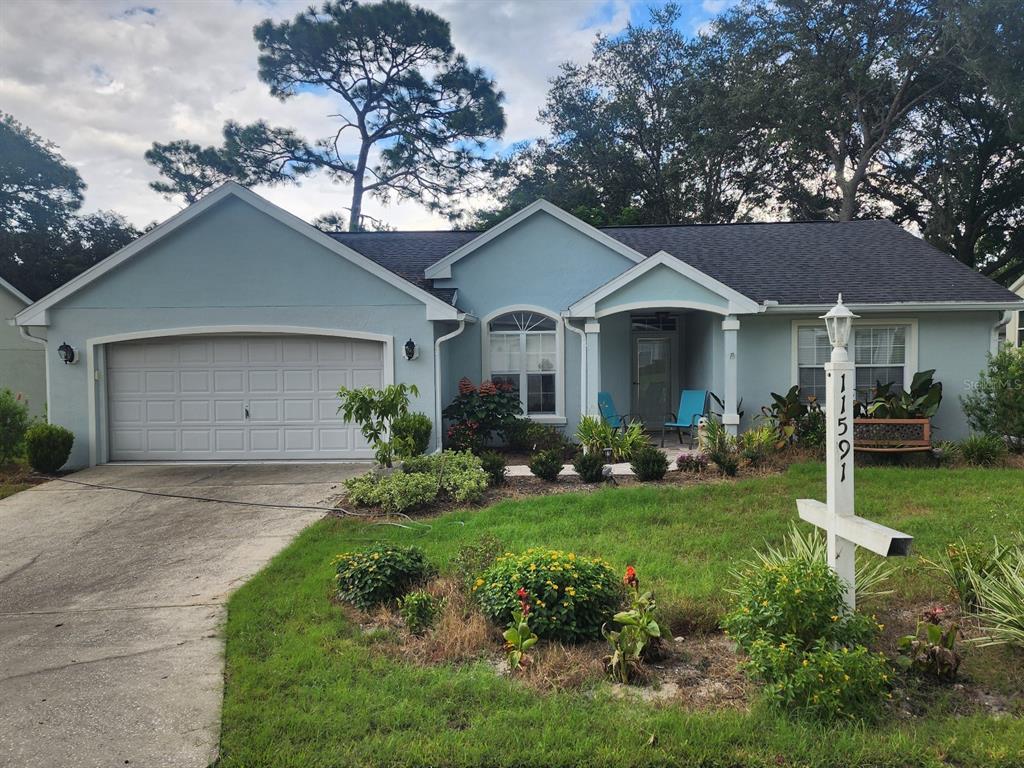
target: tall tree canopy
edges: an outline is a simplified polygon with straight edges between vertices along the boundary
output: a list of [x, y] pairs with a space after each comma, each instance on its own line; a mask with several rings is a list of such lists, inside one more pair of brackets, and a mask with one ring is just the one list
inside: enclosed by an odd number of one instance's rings
[[9, 115], [0, 114], [0, 275], [32, 299], [39, 298], [133, 240], [140, 233], [117, 214], [103, 211], [86, 215], [78, 215], [86, 186], [77, 171], [66, 162], [53, 144], [43, 139]]
[[968, 265], [1006, 283], [1024, 272], [1024, 173], [1021, 138], [1024, 133], [1024, 0], [747, 0], [718, 17], [709, 32], [688, 40], [679, 30], [677, 9], [671, 5], [653, 13], [647, 26], [631, 26], [613, 38], [598, 36], [589, 63], [564, 65], [552, 84], [540, 116], [551, 136], [517, 148], [495, 164], [496, 207], [478, 213], [476, 224], [488, 226], [542, 195], [593, 223], [729, 222], [764, 217], [848, 219], [884, 215], [921, 233], [927, 240]]
[[225, 124], [223, 147], [203, 147], [183, 140], [154, 145], [146, 156], [167, 180], [154, 183], [155, 190], [192, 201], [212, 186], [232, 177], [245, 184], [290, 182], [313, 172], [325, 172], [332, 180], [352, 184], [349, 227], [355, 231], [363, 226], [362, 204], [366, 193], [385, 201], [394, 196], [419, 200], [436, 209], [450, 212], [455, 197], [468, 191], [476, 174], [485, 166], [486, 141], [499, 138], [505, 129], [502, 95], [488, 77], [453, 49], [448, 22], [432, 12], [395, 0], [364, 5], [354, 0], [340, 0], [301, 12], [293, 20], [276, 23], [268, 19], [255, 26], [254, 35], [259, 48], [259, 78], [269, 86], [271, 94], [284, 101], [311, 89], [338, 97], [331, 133], [310, 142], [290, 129], [259, 122], [245, 126], [232, 122]]

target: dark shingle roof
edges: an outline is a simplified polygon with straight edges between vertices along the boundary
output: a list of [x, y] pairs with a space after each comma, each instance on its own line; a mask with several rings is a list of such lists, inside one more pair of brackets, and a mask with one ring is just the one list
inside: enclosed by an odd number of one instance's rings
[[[866, 220], [850, 222], [814, 222], [608, 227], [601, 231], [648, 257], [662, 249], [756, 301], [775, 300], [782, 304], [831, 304], [841, 290], [847, 303], [942, 302], [948, 301], [999, 302], [1019, 300], [1014, 294], [887, 220]], [[451, 292], [433, 289], [423, 270], [481, 233], [462, 231], [427, 231], [421, 232], [337, 233], [331, 236], [406, 279], [450, 301]]]

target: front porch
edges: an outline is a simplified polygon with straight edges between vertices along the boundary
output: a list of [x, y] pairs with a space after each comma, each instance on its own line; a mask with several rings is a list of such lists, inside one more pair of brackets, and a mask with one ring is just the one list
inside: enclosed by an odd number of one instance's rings
[[740, 422], [738, 396], [738, 337], [741, 314], [757, 313], [762, 309], [756, 303], [664, 252], [656, 254], [571, 306], [566, 314], [567, 321], [583, 324], [573, 329], [584, 337], [581, 359], [581, 394], [583, 415], [598, 416], [598, 392], [609, 392], [619, 412], [639, 421], [660, 441], [663, 424], [678, 410], [682, 390], [701, 390], [709, 392], [707, 412], [716, 413], [732, 434], [737, 434]]

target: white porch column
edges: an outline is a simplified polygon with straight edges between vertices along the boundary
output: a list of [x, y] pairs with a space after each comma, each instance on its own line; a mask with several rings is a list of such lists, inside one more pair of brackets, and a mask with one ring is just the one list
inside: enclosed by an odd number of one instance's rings
[[722, 322], [722, 327], [724, 334], [724, 411], [722, 421], [729, 433], [735, 436], [738, 432], [739, 418], [737, 411], [738, 376], [737, 345], [738, 331], [740, 327], [740, 321], [733, 315], [729, 315]]
[[599, 414], [598, 405], [598, 393], [601, 387], [600, 377], [600, 324], [596, 318], [588, 318], [584, 327], [586, 342], [586, 353], [585, 357], [586, 367], [586, 399], [582, 408], [583, 414], [595, 416]]

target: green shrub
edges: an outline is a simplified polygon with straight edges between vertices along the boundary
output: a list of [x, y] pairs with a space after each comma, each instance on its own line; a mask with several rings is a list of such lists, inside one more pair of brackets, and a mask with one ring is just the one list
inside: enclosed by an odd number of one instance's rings
[[710, 461], [718, 467], [722, 473], [728, 476], [735, 476], [739, 467], [740, 457], [736, 438], [728, 432], [724, 424], [714, 418], [709, 418], [706, 423], [704, 451], [707, 455]]
[[488, 451], [480, 454], [480, 458], [481, 467], [487, 476], [489, 485], [494, 486], [504, 485], [506, 481], [507, 469], [504, 457], [499, 453], [492, 451]]
[[391, 439], [385, 439], [391, 426], [395, 420], [408, 414], [409, 395], [419, 397], [417, 386], [400, 383], [378, 389], [368, 386], [356, 389], [340, 388], [338, 394], [341, 402], [338, 411], [346, 422], [353, 422], [359, 425], [361, 434], [374, 449], [376, 459], [381, 466], [390, 467], [397, 450], [401, 447], [391, 435]]
[[1007, 449], [1003, 438], [994, 434], [975, 434], [962, 441], [959, 446], [959, 453], [965, 462], [974, 466], [991, 466], [1001, 463], [1006, 457]]
[[440, 612], [441, 606], [441, 601], [429, 593], [422, 591], [411, 592], [399, 599], [399, 612], [409, 632], [414, 635], [422, 634], [434, 625]]
[[604, 479], [603, 474], [603, 469], [605, 465], [605, 460], [602, 454], [591, 452], [586, 452], [582, 451], [578, 453], [573, 462], [573, 468], [584, 482], [591, 483], [599, 483]]
[[407, 413], [394, 419], [391, 425], [391, 431], [392, 439], [396, 446], [396, 454], [400, 457], [417, 456], [426, 452], [429, 448], [432, 429], [431, 419], [427, 415], [420, 413]]
[[27, 403], [20, 394], [16, 395], [9, 389], [2, 389], [0, 393], [0, 465], [6, 464], [20, 454], [23, 447], [25, 434], [30, 422]]
[[638, 481], [658, 481], [663, 479], [668, 469], [669, 463], [664, 453], [655, 446], [647, 445], [636, 451], [631, 464], [631, 468]]
[[503, 552], [502, 542], [491, 534], [485, 532], [480, 538], [461, 547], [452, 561], [452, 569], [455, 576], [465, 587], [470, 588], [479, 576], [490, 567]]
[[[773, 565], [782, 566], [793, 559], [802, 559], [807, 562], [826, 561], [827, 553], [827, 545], [824, 532], [817, 528], [801, 527], [793, 521], [781, 547], [766, 545], [764, 551], [755, 551], [755, 559], [741, 563], [741, 568], [755, 568]], [[891, 590], [881, 588], [892, 579], [894, 568], [887, 559], [874, 556], [866, 552], [858, 553], [855, 575], [855, 589], [859, 599], [890, 594]]]
[[884, 655], [872, 652], [862, 645], [851, 647], [834, 645], [822, 639], [805, 648], [791, 634], [780, 639], [761, 637], [751, 644], [748, 661], [744, 665], [748, 672], [765, 684], [764, 693], [766, 699], [786, 713], [826, 720], [837, 718], [873, 720], [878, 716], [881, 704], [889, 695], [889, 665]]
[[403, 473], [434, 476], [439, 495], [444, 498], [462, 503], [475, 502], [481, 498], [487, 486], [488, 476], [482, 467], [480, 459], [469, 451], [457, 452], [447, 450], [437, 454], [413, 457], [403, 462]]
[[378, 506], [386, 513], [390, 514], [407, 512], [430, 504], [438, 497], [439, 489], [436, 478], [430, 474], [395, 472], [385, 475], [379, 475], [375, 472], [368, 473], [345, 480], [344, 485], [347, 491], [346, 498], [356, 506]]
[[961, 458], [960, 447], [958, 443], [946, 440], [933, 445], [932, 454], [938, 465], [948, 466], [954, 464]]
[[608, 563], [599, 558], [579, 557], [573, 553], [532, 547], [523, 553], [503, 555], [475, 581], [473, 591], [485, 615], [504, 627], [521, 607], [516, 591], [524, 588], [532, 601], [530, 626], [539, 637], [572, 642], [601, 638], [601, 626], [613, 617], [625, 597], [623, 586]]
[[528, 465], [532, 473], [536, 476], [544, 480], [551, 482], [557, 481], [558, 476], [563, 467], [563, 457], [561, 451], [549, 450], [536, 453], [531, 458]]
[[478, 388], [470, 379], [463, 377], [458, 384], [458, 393], [452, 402], [443, 410], [443, 416], [451, 422], [447, 436], [453, 447], [476, 450], [489, 441], [495, 433], [501, 431], [504, 425], [522, 412], [519, 395], [506, 385], [499, 385], [489, 380], [482, 381]]
[[68, 460], [74, 441], [74, 434], [69, 430], [61, 426], [42, 422], [37, 422], [28, 427], [25, 433], [25, 444], [26, 454], [30, 465], [38, 472], [50, 474], [57, 472]]
[[973, 390], [961, 399], [963, 409], [972, 428], [982, 433], [1002, 437], [1008, 437], [1015, 450], [1024, 452], [1024, 347], [1014, 348], [1005, 344], [995, 355], [989, 357], [987, 369], [981, 372]]
[[676, 460], [676, 464], [679, 470], [686, 472], [699, 473], [707, 470], [709, 465], [709, 460], [706, 454], [702, 452], [694, 453], [681, 453]]
[[534, 452], [544, 450], [564, 450], [568, 443], [562, 433], [553, 427], [538, 423], [528, 418], [516, 418], [509, 420], [503, 424], [500, 431], [504, 438], [507, 448], [515, 452]]
[[1008, 643], [1024, 649], [1024, 542], [1004, 549], [993, 566], [986, 574], [977, 574], [973, 576], [975, 590], [977, 594], [979, 606], [978, 612], [982, 627], [987, 634], [986, 644]]
[[642, 423], [638, 421], [631, 422], [625, 429], [615, 429], [600, 417], [584, 416], [578, 425], [576, 437], [581, 446], [589, 452], [603, 455], [604, 449], [611, 448], [613, 462], [622, 462], [631, 460], [636, 450], [647, 444], [647, 437]]
[[980, 599], [976, 589], [979, 582], [985, 580], [992, 571], [996, 569], [1000, 561], [1011, 554], [1011, 550], [1019, 547], [1009, 547], [1000, 545], [998, 541], [993, 542], [992, 548], [966, 542], [962, 537], [956, 541], [947, 544], [945, 548], [934, 560], [921, 558], [925, 565], [942, 576], [958, 600], [962, 611], [966, 613], [977, 609], [980, 603]]
[[850, 613], [844, 604], [844, 590], [837, 576], [822, 559], [809, 561], [802, 558], [793, 558], [779, 563], [748, 566], [736, 574], [735, 601], [722, 621], [722, 626], [739, 646], [748, 651], [756, 640], [763, 638], [780, 643], [785, 636], [795, 638], [802, 648], [809, 648], [819, 640], [847, 644], [867, 642], [876, 634], [877, 626], [862, 614]]
[[776, 430], [767, 424], [762, 426], [749, 430], [740, 435], [738, 442], [740, 453], [751, 465], [756, 466], [762, 464], [774, 454], [779, 440]]
[[396, 599], [408, 592], [410, 588], [426, 579], [430, 570], [422, 550], [416, 547], [401, 547], [388, 544], [376, 544], [370, 547], [338, 555], [335, 561], [339, 598], [365, 610]]

